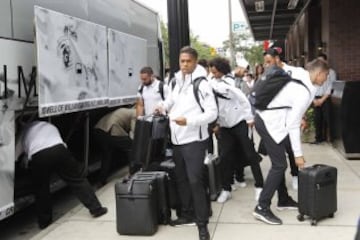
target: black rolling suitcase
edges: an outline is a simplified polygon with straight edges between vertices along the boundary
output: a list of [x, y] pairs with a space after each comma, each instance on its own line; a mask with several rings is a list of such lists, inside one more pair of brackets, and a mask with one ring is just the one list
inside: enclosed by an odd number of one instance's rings
[[337, 168], [325, 165], [317, 164], [310, 167], [307, 167], [299, 171], [299, 179], [298, 198], [299, 210], [298, 221], [304, 221], [304, 215], [310, 216], [311, 221], [311, 225], [317, 225], [317, 221], [323, 218], [328, 217], [333, 217], [335, 212], [337, 211]]
[[167, 116], [161, 115], [156, 115], [152, 117], [152, 125], [151, 140], [149, 148], [148, 154], [145, 160], [145, 164], [144, 169], [146, 169], [149, 165], [150, 164], [154, 162], [161, 162], [165, 160], [166, 158], [166, 148], [169, 131], [169, 120]]
[[178, 215], [180, 211], [180, 201], [179, 194], [178, 194], [176, 181], [175, 174], [175, 162], [174, 164], [173, 160], [168, 160], [160, 163], [158, 168], [160, 171], [164, 171], [167, 172], [169, 179], [169, 204], [171, 209], [175, 209]]
[[147, 172], [139, 172], [135, 174], [134, 179], [140, 179], [138, 180], [145, 179], [150, 177], [154, 177], [156, 178], [158, 197], [158, 223], [166, 225], [170, 223], [171, 217], [171, 211], [169, 201], [169, 178], [167, 173], [162, 171], [151, 171]]
[[118, 233], [124, 235], [146, 235], [144, 236], [152, 235], [158, 230], [158, 219], [157, 212], [158, 214], [157, 191], [157, 181], [155, 177], [149, 177], [140, 180], [138, 179], [133, 179], [126, 183], [119, 182], [115, 184], [116, 208], [116, 220]]
[[219, 158], [218, 157], [214, 159], [211, 159], [207, 165], [208, 170], [209, 184], [210, 197], [211, 201], [216, 201], [216, 200], [222, 189], [221, 175], [220, 162]]
[[133, 144], [131, 152], [131, 159], [132, 163], [138, 165], [142, 166], [145, 162], [148, 155], [148, 151], [150, 150], [151, 137], [152, 133], [152, 122], [145, 119], [138, 119], [136, 122], [134, 134]]
[[137, 119], [135, 127], [133, 145], [131, 153], [131, 160], [133, 164], [142, 166], [145, 170], [150, 163], [157, 161], [159, 162], [165, 160], [166, 141], [169, 127], [169, 121], [167, 116], [159, 115], [160, 116], [154, 115], [156, 116], [149, 116], [142, 119]]

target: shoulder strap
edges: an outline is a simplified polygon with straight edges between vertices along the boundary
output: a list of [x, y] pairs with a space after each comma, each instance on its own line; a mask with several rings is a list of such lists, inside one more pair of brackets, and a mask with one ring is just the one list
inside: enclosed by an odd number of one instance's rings
[[139, 89], [138, 91], [142, 96], [144, 85], [142, 84]]
[[170, 80], [171, 84], [171, 89], [172, 91], [175, 87], [176, 83], [176, 78], [175, 77]]
[[164, 91], [164, 85], [163, 81], [159, 81], [159, 92], [162, 99], [163, 100], [165, 100]]
[[204, 112], [204, 108], [202, 107], [200, 103], [199, 92], [199, 86], [202, 80], [208, 80], [204, 77], [199, 77], [195, 79], [192, 82], [193, 86], [193, 90], [194, 96], [202, 112]]
[[291, 82], [292, 81], [301, 85], [305, 87], [311, 96], [311, 93], [308, 87], [300, 80], [291, 78]]
[[226, 100], [230, 100], [231, 98], [225, 96], [217, 91], [213, 90], [214, 95], [216, 100], [217, 100], [217, 98], [225, 99]]
[[226, 74], [225, 76], [230, 78], [234, 80], [235, 80], [234, 76], [233, 76], [230, 74]]
[[[300, 80], [291, 78], [290, 81], [297, 83], [305, 87], [311, 96], [311, 93], [308, 87]], [[289, 109], [292, 107], [288, 106], [282, 106], [280, 107], [273, 107], [265, 109], [267, 110], [272, 110], [285, 109]]]

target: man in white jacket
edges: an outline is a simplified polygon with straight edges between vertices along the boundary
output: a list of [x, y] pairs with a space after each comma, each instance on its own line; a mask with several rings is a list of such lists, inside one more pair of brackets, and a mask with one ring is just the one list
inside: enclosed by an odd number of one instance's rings
[[[291, 146], [295, 156], [295, 163], [299, 168], [303, 168], [305, 163], [304, 157], [302, 152], [300, 134], [300, 126], [303, 115], [312, 102], [316, 90], [315, 86], [319, 86], [323, 84], [327, 78], [329, 68], [327, 64], [317, 59], [307, 64], [306, 70], [303, 70], [300, 79], [305, 86], [291, 81], [283, 87], [280, 91], [267, 106], [268, 110], [258, 111], [255, 120], [255, 124], [257, 131], [263, 140], [272, 164], [259, 199], [259, 201], [253, 213], [256, 218], [266, 223], [275, 225], [282, 224], [281, 220], [270, 211], [271, 200], [276, 190], [284, 189], [284, 174], [287, 167], [285, 151], [287, 138], [290, 138]], [[285, 106], [290, 108], [273, 109]], [[293, 199], [289, 198], [290, 202]]]
[[[160, 111], [167, 111], [169, 116], [170, 121], [171, 139], [174, 146], [173, 151], [173, 159], [176, 165], [175, 170], [177, 184], [182, 208], [180, 217], [172, 223], [176, 225], [191, 223], [195, 219], [192, 215], [192, 206], [194, 207], [196, 223], [199, 231], [200, 240], [206, 240], [210, 239], [209, 233], [207, 227], [209, 215], [209, 209], [206, 190], [205, 188], [207, 179], [204, 179], [204, 173], [205, 169], [204, 160], [209, 135], [208, 132], [208, 124], [214, 121], [217, 116], [217, 108], [214, 96], [211, 88], [206, 79], [207, 74], [204, 68], [197, 64], [198, 55], [195, 49], [188, 47], [183, 47], [180, 51], [179, 61], [180, 71], [175, 74], [175, 79], [176, 83], [173, 89], [165, 100], [158, 109]], [[198, 90], [194, 91], [194, 81], [201, 81]], [[196, 99], [195, 93], [198, 94], [199, 103]], [[200, 78], [206, 78], [203, 80], [196, 80]]]
[[[236, 163], [243, 162], [239, 165], [245, 166], [247, 161], [251, 168], [255, 181], [255, 198], [257, 201], [263, 186], [263, 178], [259, 162], [260, 156], [256, 153], [253, 143], [249, 137], [248, 126], [252, 128], [254, 124], [254, 117], [251, 110], [251, 106], [248, 99], [242, 91], [234, 86], [230, 85], [227, 75], [231, 70], [230, 66], [227, 60], [223, 58], [215, 58], [210, 61], [210, 70], [215, 78], [210, 82], [217, 98], [219, 111], [218, 124], [220, 127], [220, 133], [219, 144], [221, 161], [222, 177], [222, 181], [223, 189], [217, 200], [221, 204], [231, 198], [231, 185], [233, 181], [233, 174], [235, 169]], [[237, 156], [237, 150], [241, 148], [241, 155]]]

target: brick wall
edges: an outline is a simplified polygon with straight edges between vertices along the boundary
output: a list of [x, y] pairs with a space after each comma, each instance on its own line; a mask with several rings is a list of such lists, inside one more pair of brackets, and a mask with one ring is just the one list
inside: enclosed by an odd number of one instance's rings
[[322, 0], [325, 1], [329, 1], [329, 23], [328, 27], [329, 31], [327, 47], [327, 51], [330, 65], [336, 70], [339, 80], [355, 80], [360, 81], [360, 7], [360, 0]]
[[[328, 55], [330, 65], [337, 73], [338, 80], [360, 81], [360, 0], [321, 0], [313, 2], [315, 3], [305, 14], [303, 20], [299, 22], [297, 28], [293, 27], [291, 32], [287, 36], [288, 46], [286, 50], [286, 56], [290, 59], [300, 55], [304, 51], [306, 54], [304, 63], [316, 57], [319, 52], [318, 47], [323, 44], [325, 47], [322, 51]], [[321, 11], [317, 10], [316, 6], [321, 6]], [[305, 32], [303, 37], [300, 32]], [[300, 40], [294, 42], [294, 38]]]

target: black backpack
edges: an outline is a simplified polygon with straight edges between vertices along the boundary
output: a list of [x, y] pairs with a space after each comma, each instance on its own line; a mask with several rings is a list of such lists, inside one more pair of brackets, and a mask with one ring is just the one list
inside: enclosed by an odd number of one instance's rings
[[[164, 90], [164, 83], [161, 81], [160, 80], [158, 87], [159, 87], [158, 91], [163, 101], [164, 99], [165, 101]], [[141, 85], [140, 89], [138, 91], [142, 96], [144, 85]]]
[[277, 109], [292, 108], [289, 106], [284, 106], [268, 108], [268, 105], [281, 90], [284, 87], [290, 82], [294, 82], [299, 84], [303, 86], [310, 92], [307, 86], [300, 80], [294, 79], [281, 68], [276, 66], [273, 66], [265, 72], [265, 78], [259, 79], [257, 84], [254, 87], [250, 94], [249, 98], [250, 102], [256, 109], [261, 110], [273, 110]]
[[[202, 112], [204, 112], [204, 109], [200, 103], [199, 92], [199, 86], [202, 80], [208, 81], [207, 80], [205, 77], [202, 76], [197, 78], [192, 81], [194, 97]], [[171, 82], [171, 89], [173, 90], [176, 84], [176, 80], [175, 77], [170, 80]]]
[[[199, 92], [199, 86], [202, 80], [208, 81], [207, 80], [207, 78], [202, 76], [197, 78], [192, 81], [194, 97], [195, 97], [196, 101], [200, 108], [203, 113], [204, 111], [204, 109], [200, 103]], [[228, 98], [225, 96], [213, 90], [213, 91], [215, 98], [216, 103], [218, 106], [218, 98], [227, 99], [225, 100], [230, 100], [230, 98]], [[173, 90], [176, 84], [176, 80], [177, 79], [173, 78], [169, 81], [171, 81], [171, 86], [172, 90]], [[226, 81], [225, 83], [227, 84]]]

